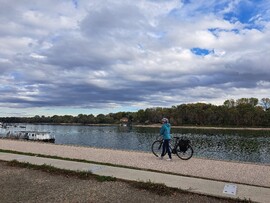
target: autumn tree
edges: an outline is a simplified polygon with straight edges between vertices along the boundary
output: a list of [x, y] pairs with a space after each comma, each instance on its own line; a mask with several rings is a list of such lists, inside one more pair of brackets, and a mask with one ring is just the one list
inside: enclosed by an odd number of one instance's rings
[[261, 101], [262, 107], [263, 105], [264, 110], [268, 110], [270, 107], [270, 99], [268, 98], [262, 98]]

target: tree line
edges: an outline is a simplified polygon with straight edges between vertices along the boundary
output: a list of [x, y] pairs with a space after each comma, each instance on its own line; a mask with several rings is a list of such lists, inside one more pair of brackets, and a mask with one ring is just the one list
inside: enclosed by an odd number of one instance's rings
[[41, 116], [37, 115], [33, 117], [0, 117], [0, 121], [6, 123], [31, 123], [64, 124], [118, 124], [122, 118], [128, 118], [131, 123], [138, 124], [151, 124], [160, 123], [161, 118], [165, 117], [169, 118], [171, 125], [186, 125], [209, 126], [220, 126], [243, 127], [270, 127], [270, 98], [262, 98], [260, 101], [256, 98], [242, 98], [237, 100], [231, 99], [224, 101], [223, 105], [217, 105], [202, 103], [180, 104], [182, 105], [173, 106], [169, 108], [158, 107], [152, 108], [142, 109], [136, 112], [121, 112], [105, 114], [99, 114], [95, 116], [92, 114], [87, 115], [85, 114], [80, 114], [76, 116], [68, 115]]

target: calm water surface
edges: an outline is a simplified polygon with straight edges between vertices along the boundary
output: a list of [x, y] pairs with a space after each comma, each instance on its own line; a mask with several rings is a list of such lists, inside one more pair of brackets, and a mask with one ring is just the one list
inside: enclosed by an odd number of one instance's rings
[[[254, 131], [232, 130], [203, 130], [181, 129], [176, 129], [172, 128], [172, 136], [184, 136], [190, 138], [194, 151], [194, 156], [222, 160], [229, 160], [249, 162], [270, 163], [270, 131]], [[130, 128], [115, 126], [72, 126], [50, 125], [26, 125], [26, 130], [50, 131], [56, 138], [55, 144], [77, 145], [103, 148], [107, 148], [129, 150], [133, 150], [151, 152], [151, 145], [159, 136], [159, 128], [135, 127]]]

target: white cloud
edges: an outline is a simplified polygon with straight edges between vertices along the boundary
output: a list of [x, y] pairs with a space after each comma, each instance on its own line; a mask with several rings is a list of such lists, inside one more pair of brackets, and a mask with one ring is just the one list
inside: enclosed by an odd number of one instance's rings
[[[214, 1], [193, 0], [186, 3], [177, 0], [161, 1], [144, 0], [134, 1], [114, 1], [110, 0], [102, 1], [56, 1], [52, 0], [44, 1], [14, 1], [2, 1], [0, 11], [0, 69], [2, 73], [0, 79], [2, 87], [0, 91], [2, 97], [0, 101], [0, 111], [14, 114], [13, 108], [41, 108], [43, 112], [55, 110], [63, 113], [65, 108], [68, 113], [75, 108], [78, 113], [79, 109], [89, 107], [103, 112], [115, 109], [135, 109], [156, 106], [169, 106], [184, 103], [205, 101], [218, 104], [229, 98], [250, 97], [268, 97], [270, 72], [268, 66], [270, 36], [269, 38], [270, 6], [269, 2], [263, 2], [254, 4], [254, 14], [243, 23], [240, 6], [243, 1], [230, 1], [226, 0]], [[193, 48], [209, 50], [209, 54], [204, 56], [197, 55], [192, 52]]]

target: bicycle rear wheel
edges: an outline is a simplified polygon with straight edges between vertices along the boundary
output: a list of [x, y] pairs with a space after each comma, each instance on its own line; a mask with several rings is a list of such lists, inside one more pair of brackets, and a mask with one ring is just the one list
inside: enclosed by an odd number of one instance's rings
[[191, 158], [192, 157], [194, 152], [192, 147], [189, 145], [187, 146], [186, 151], [184, 151], [180, 150], [180, 146], [178, 145], [176, 149], [176, 153], [179, 158], [183, 160], [187, 160]]
[[155, 141], [152, 145], [151, 150], [152, 148], [152, 152], [156, 157], [160, 157], [162, 152], [162, 148], [163, 142], [164, 141], [159, 140]]

